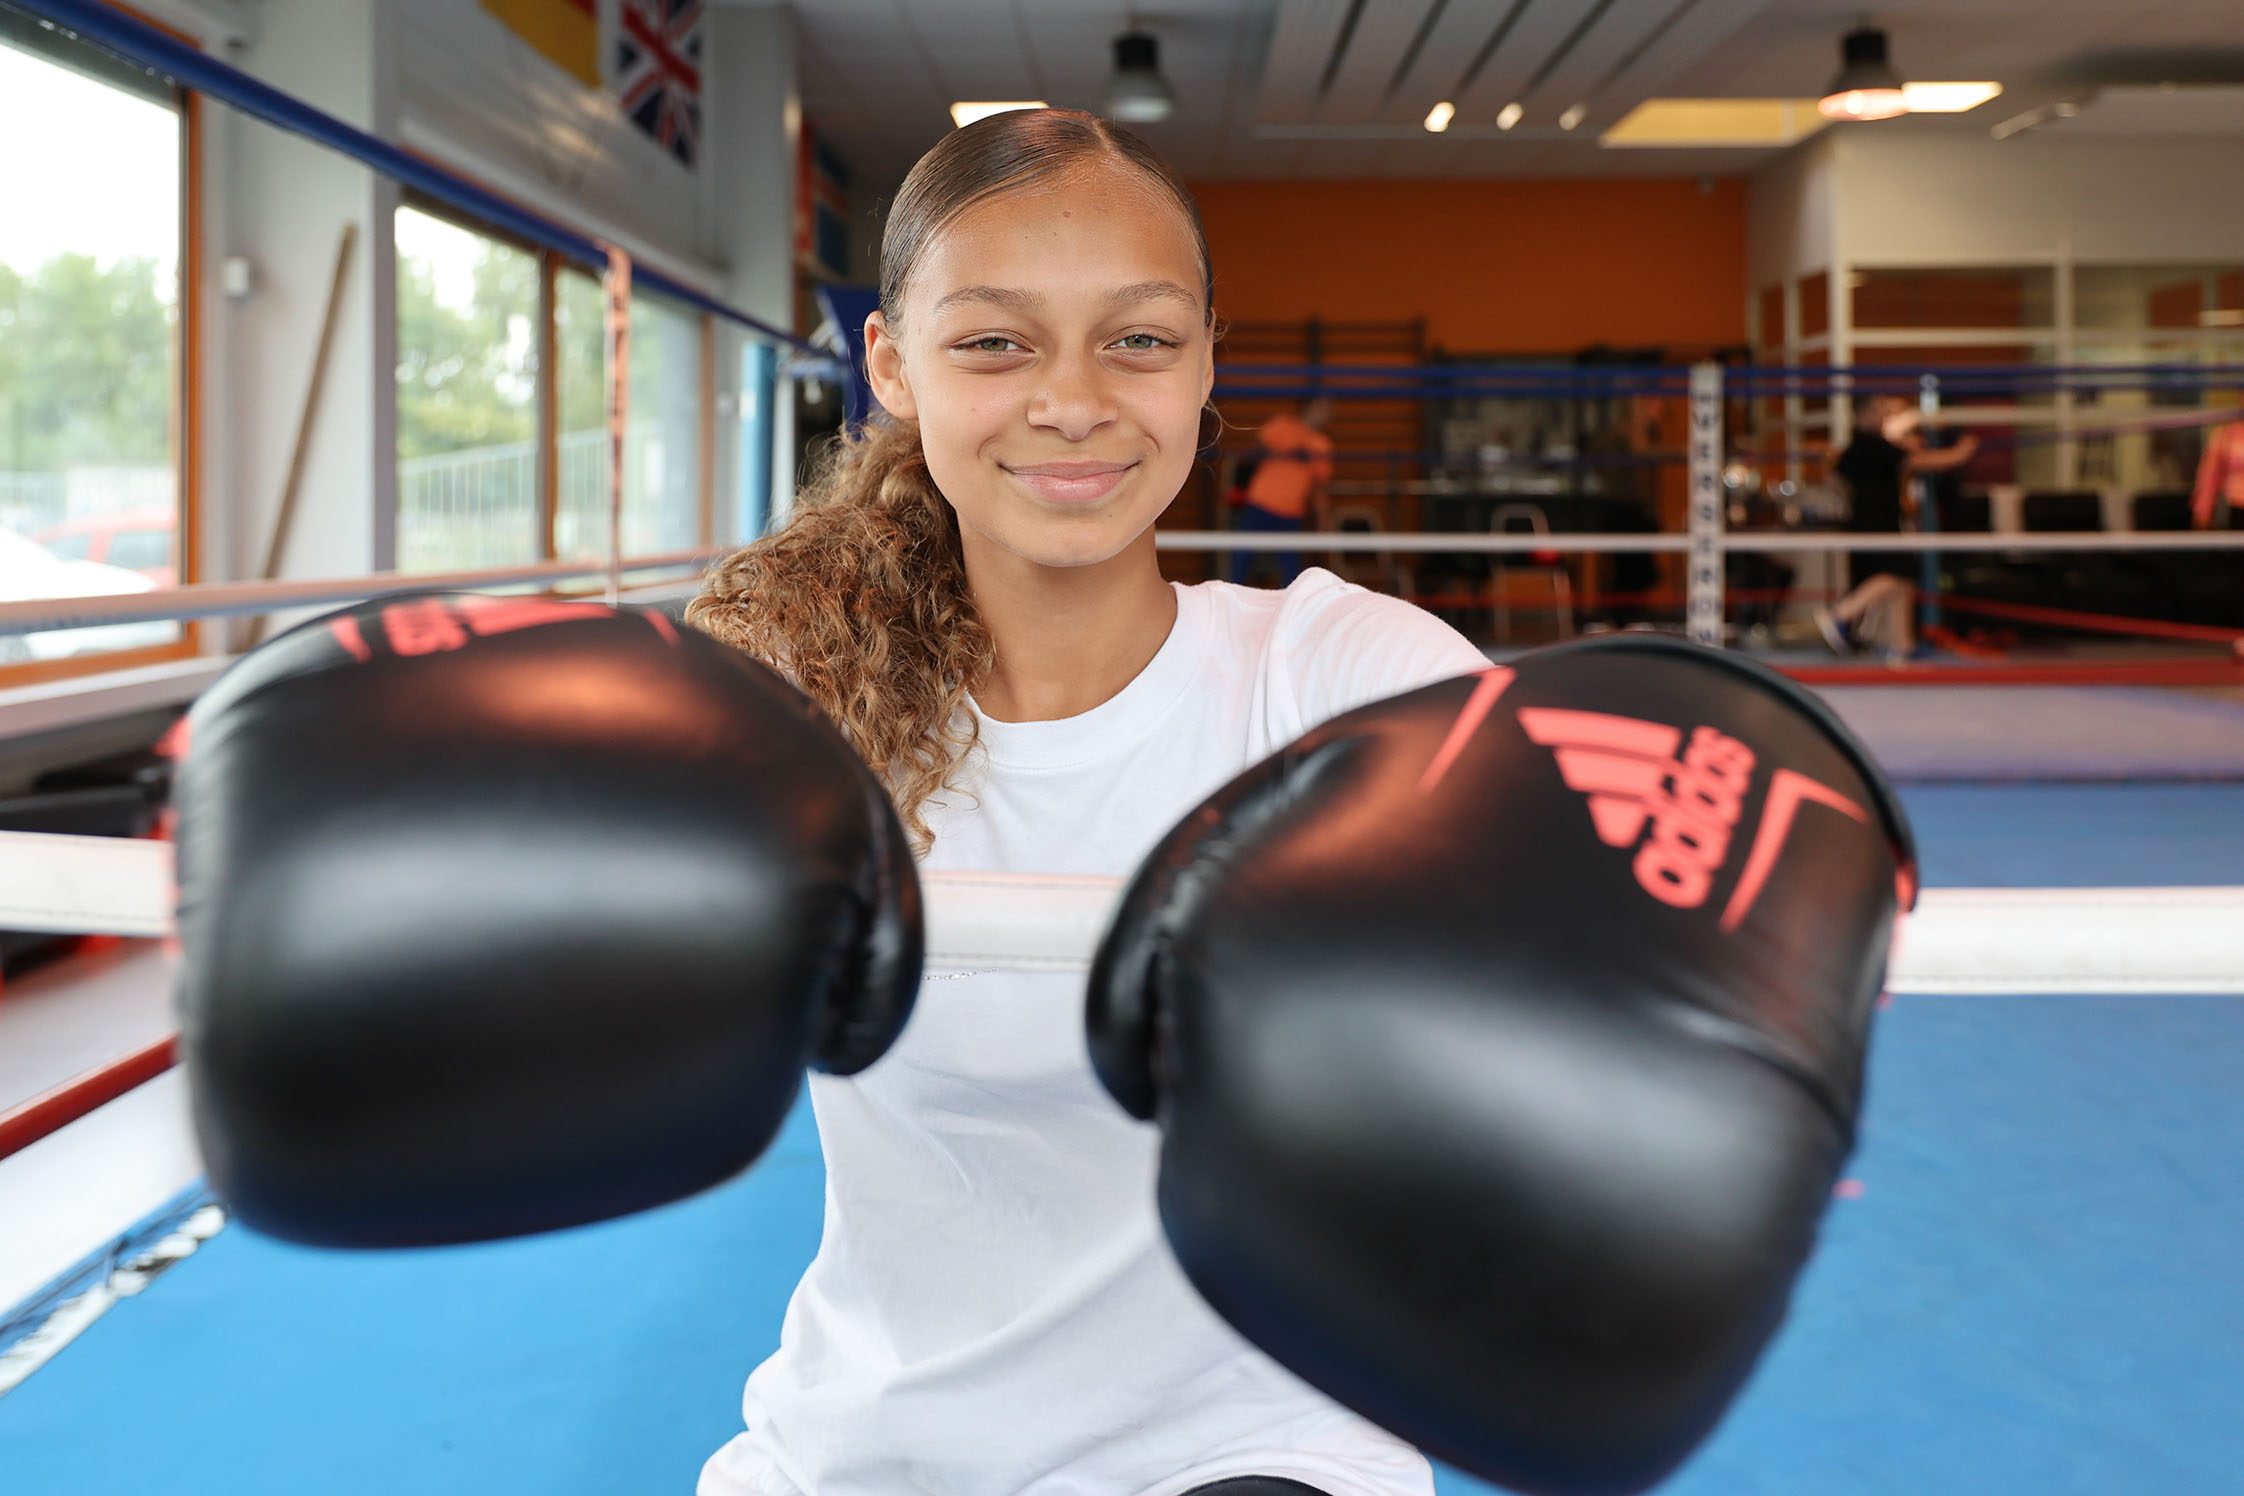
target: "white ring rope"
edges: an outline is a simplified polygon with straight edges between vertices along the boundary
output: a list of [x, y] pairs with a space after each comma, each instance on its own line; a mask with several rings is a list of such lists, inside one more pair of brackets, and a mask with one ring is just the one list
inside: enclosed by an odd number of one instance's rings
[[[469, 590], [608, 575], [608, 561], [552, 561], [500, 569], [424, 575], [378, 574], [359, 579], [203, 584], [116, 595], [0, 601], [0, 635], [115, 624], [265, 613], [300, 607], [334, 605], [403, 592]], [[1295, 532], [1156, 530], [1156, 549], [1182, 551], [1504, 554], [1542, 553], [1609, 554], [1684, 553], [1692, 537], [1673, 533]], [[1776, 554], [1848, 551], [1990, 553], [2244, 551], [2244, 531], [2180, 531], [1857, 534], [1832, 531], [1722, 531], [1710, 537], [1717, 552]], [[720, 551], [688, 551], [622, 559], [621, 573], [696, 568], [718, 558]]]
[[[2244, 993], [2244, 887], [2157, 887], [2147, 888], [1925, 889], [1907, 924], [1889, 986], [1897, 992], [1960, 994], [2033, 993]], [[922, 873], [926, 904], [927, 965], [937, 971], [1084, 971], [1119, 895], [1122, 880], [1101, 876]], [[164, 842], [0, 831], [0, 929], [160, 937], [172, 927], [173, 879], [170, 845]]]
[[[1155, 530], [1156, 547], [1163, 550], [1320, 551], [1423, 553], [1682, 553], [1690, 550], [1691, 536], [1667, 532], [1537, 533], [1329, 531], [1297, 532]], [[1998, 553], [2244, 550], [2244, 531], [2069, 531], [1866, 533], [1831, 531], [1722, 531], [1714, 538], [1718, 550], [1760, 554], [1843, 551], [1994, 552]]]

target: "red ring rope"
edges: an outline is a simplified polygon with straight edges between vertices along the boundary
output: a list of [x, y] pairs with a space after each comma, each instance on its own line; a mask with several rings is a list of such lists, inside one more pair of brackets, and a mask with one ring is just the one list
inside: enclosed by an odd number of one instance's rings
[[57, 1132], [160, 1075], [176, 1063], [177, 1035], [173, 1033], [107, 1064], [85, 1072], [0, 1114], [0, 1159], [6, 1159]]
[[1918, 588], [1919, 594], [1946, 609], [2097, 631], [2230, 645], [2244, 639], [2244, 630], [2086, 612], [2036, 605], [2001, 602], [1948, 593], [1927, 593]]

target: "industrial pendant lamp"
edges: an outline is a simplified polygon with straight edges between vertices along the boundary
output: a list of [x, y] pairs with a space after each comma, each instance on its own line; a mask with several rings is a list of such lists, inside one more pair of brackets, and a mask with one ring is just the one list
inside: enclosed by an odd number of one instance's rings
[[1842, 67], [1819, 102], [1819, 112], [1829, 119], [1863, 121], [1889, 118], [1908, 112], [1903, 82], [1888, 60], [1887, 36], [1882, 30], [1865, 26], [1849, 32], [1842, 40]]
[[1147, 124], [1165, 121], [1173, 113], [1175, 102], [1173, 91], [1159, 70], [1159, 44], [1152, 34], [1134, 30], [1118, 35], [1113, 42], [1116, 70], [1105, 97], [1105, 112], [1109, 118], [1124, 124]]

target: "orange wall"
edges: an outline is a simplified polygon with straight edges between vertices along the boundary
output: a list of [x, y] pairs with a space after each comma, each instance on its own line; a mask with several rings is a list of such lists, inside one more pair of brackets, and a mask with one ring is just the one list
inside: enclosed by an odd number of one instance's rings
[[1430, 342], [1461, 352], [1571, 351], [1586, 345], [1731, 344], [1745, 340], [1746, 207], [1743, 181], [1723, 178], [1703, 195], [1694, 180], [1618, 180], [1430, 182], [1209, 182], [1194, 188], [1209, 234], [1217, 276], [1217, 310], [1232, 321], [1297, 320], [1386, 321], [1426, 316]]

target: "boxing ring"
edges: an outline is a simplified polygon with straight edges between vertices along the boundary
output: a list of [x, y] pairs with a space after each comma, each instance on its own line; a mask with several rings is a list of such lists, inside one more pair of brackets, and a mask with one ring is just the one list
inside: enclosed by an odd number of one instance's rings
[[[2244, 1227], [2244, 699], [2182, 699], [2154, 688], [2244, 686], [2236, 628], [2184, 623], [2166, 629], [2175, 656], [2152, 663], [1968, 661], [1877, 671], [1782, 657], [1790, 674], [1861, 695], [1843, 708], [1894, 773], [1920, 839], [1924, 888], [1876, 1031], [1863, 1136], [1787, 1325], [1727, 1423], [1666, 1489], [1687, 1496], [1973, 1492], [1975, 1496], [2233, 1493], [2244, 1465], [2244, 1278], [2233, 1270]], [[603, 1225], [478, 1247], [355, 1255], [287, 1246], [229, 1226], [206, 1190], [192, 1185], [0, 1315], [0, 1488], [16, 1496], [164, 1490], [183, 1494], [593, 1492], [689, 1489], [700, 1460], [737, 1429], [740, 1380], [776, 1344], [786, 1297], [818, 1244], [824, 1173], [807, 1108], [799, 1103], [780, 1139], [749, 1174], [692, 1200]], [[2244, 533], [1871, 535], [1737, 530], [1726, 514], [1725, 408], [1740, 402], [1984, 396], [2030, 383], [2037, 398], [2175, 384], [2174, 367], [1868, 369], [1727, 367], [1589, 371], [1227, 368], [1219, 391], [1240, 398], [1391, 398], [1399, 386], [1510, 395], [1602, 393], [1684, 401], [1687, 521], [1680, 533], [1246, 533], [1178, 527], [1156, 535], [1166, 551], [1513, 556], [1635, 554], [1679, 556], [1678, 624], [1705, 643], [1725, 643], [1731, 556], [1879, 550], [1989, 556], [2233, 553]], [[788, 348], [800, 374], [849, 379], [827, 354], [372, 137], [361, 134], [96, 4], [50, 0], [49, 13], [255, 117], [331, 145], [428, 194], [630, 284], [631, 277]], [[548, 588], [656, 571], [690, 577], [704, 553], [625, 558], [612, 538], [607, 556], [464, 574], [192, 586], [127, 596], [0, 603], [0, 631], [275, 613], [427, 588]], [[171, 917], [167, 845], [0, 834], [0, 928], [126, 935], [153, 968]], [[930, 880], [932, 966], [1081, 968], [1116, 890], [1111, 880], [989, 877]], [[184, 1129], [172, 1040], [161, 1034], [39, 1095], [0, 1099], [0, 1168], [63, 1148], [122, 1104]], [[1994, 715], [2047, 714], [2036, 755], [1905, 693], [1969, 675], [1970, 686], [2053, 694], [2006, 698]], [[2133, 692], [2134, 737], [2101, 735], [2088, 685]], [[2244, 370], [2211, 364], [2186, 372], [2203, 389], [2236, 389]], [[1443, 1496], [1490, 1489], [1445, 1470]]]
[[[1667, 1489], [1690, 1496], [1767, 1492], [2229, 1492], [2244, 1446], [2233, 1410], [2244, 1397], [2244, 1288], [2230, 1269], [2244, 1218], [2234, 1159], [2244, 1155], [2244, 1090], [2233, 1082], [2244, 1039], [2244, 967], [2228, 949], [2226, 991], [1898, 992], [1877, 1026], [1863, 1139], [1785, 1329], [1731, 1418]], [[736, 1422], [740, 1375], [775, 1342], [787, 1293], [817, 1245], [823, 1182], [815, 1132], [801, 1107], [772, 1151], [744, 1178], [704, 1196], [627, 1220], [524, 1241], [413, 1253], [345, 1254], [290, 1247], [216, 1225], [201, 1197], [183, 1198], [120, 1248], [129, 1295], [0, 1399], [0, 1451], [14, 1491], [330, 1492], [679, 1489]], [[2169, 907], [2144, 878], [2210, 891], [2244, 884], [2244, 782], [2068, 783], [1903, 784], [1921, 843], [1929, 912], [2048, 900], [2053, 884], [2078, 889], [2066, 920], [2133, 960], [2123, 906]], [[1076, 946], [1097, 885], [1053, 880], [1027, 902], [939, 884], [931, 899], [936, 943], [951, 949], [1042, 932], [1047, 959]], [[2233, 943], [2243, 922], [2202, 891], [2198, 925]], [[1489, 1489], [1444, 1471], [1443, 1496]]]
[[[2011, 763], [2017, 745], [1954, 732], [1954, 708], [1888, 709], [1924, 672], [1890, 672], [1843, 705], [1895, 772], [1920, 838], [1925, 886], [1876, 1033], [1863, 1138], [1787, 1325], [1732, 1417], [1667, 1489], [1682, 1493], [2231, 1491], [2244, 1451], [2233, 1408], [2244, 1403], [2244, 1287], [2228, 1269], [2244, 1224], [2234, 1160], [2244, 1154], [2244, 833], [2244, 700], [2171, 698], [2136, 675], [2135, 739], [2112, 737], [2105, 706], [2060, 667], [2044, 736], [2082, 751]], [[775, 1344], [787, 1294], [817, 1245], [824, 1182], [814, 1129], [800, 1106], [777, 1144], [745, 1177], [701, 1197], [619, 1222], [517, 1242], [412, 1253], [340, 1254], [286, 1246], [231, 1228], [205, 1192], [192, 1187], [8, 1313], [0, 1328], [0, 1460], [12, 1491], [554, 1491], [678, 1488], [736, 1425], [740, 1376]], [[169, 925], [168, 846], [16, 834], [0, 838], [0, 926], [161, 938]], [[934, 966], [1080, 968], [1115, 892], [1109, 879], [931, 878], [929, 932]], [[5, 628], [265, 612], [427, 587], [431, 578], [188, 587], [139, 597], [0, 605]], [[0, 1156], [52, 1148], [127, 1095], [178, 1114], [169, 1040], [162, 1038], [0, 1115]], [[1769, 543], [1711, 528], [1697, 536], [1275, 536], [1275, 544], [1391, 549], [1657, 548], [1697, 555]], [[439, 579], [463, 587], [542, 585], [607, 566], [561, 565]], [[2231, 685], [2237, 666], [2217, 656], [2189, 665], [2189, 679]], [[2112, 537], [2035, 535], [2033, 545], [2088, 552]], [[1237, 544], [1251, 537], [1169, 532], [1174, 549]], [[2228, 535], [2150, 537], [2175, 549], [2228, 548]], [[1489, 1489], [1444, 1471], [1443, 1496]], [[1988, 686], [2017, 672], [1960, 666]]]

